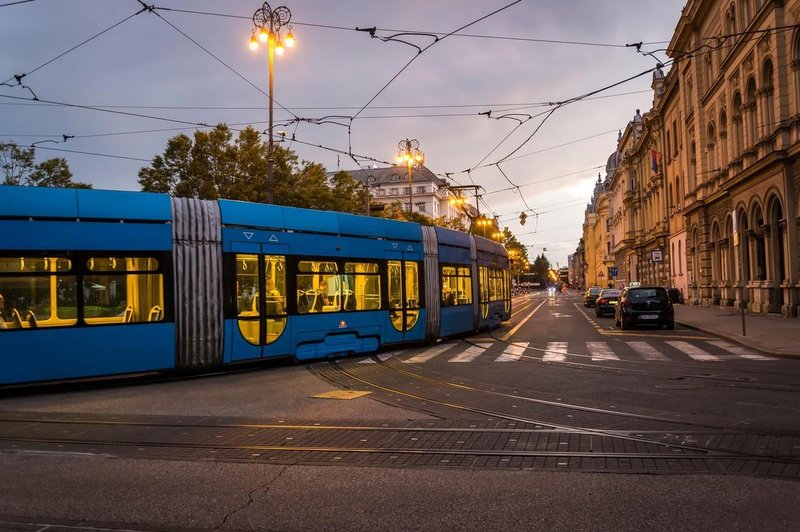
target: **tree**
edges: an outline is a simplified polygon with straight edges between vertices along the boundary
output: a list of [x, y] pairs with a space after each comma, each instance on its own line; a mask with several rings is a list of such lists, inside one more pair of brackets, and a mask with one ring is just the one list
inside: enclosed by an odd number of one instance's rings
[[[261, 141], [259, 133], [250, 126], [239, 132], [235, 140], [227, 125], [221, 124], [208, 131], [195, 131], [193, 139], [183, 133], [168, 140], [164, 153], [155, 157], [150, 166], [140, 169], [138, 180], [143, 191], [162, 192], [177, 196], [204, 199], [230, 199], [266, 203], [268, 195], [268, 145]], [[323, 210], [338, 210], [346, 212], [363, 212], [364, 199], [357, 185], [352, 179], [337, 175], [332, 181], [333, 188], [328, 186], [325, 169], [319, 164], [306, 161], [299, 162], [297, 154], [279, 145], [273, 149], [273, 194], [275, 204]]]
[[533, 273], [538, 277], [539, 282], [546, 283], [548, 280], [548, 274], [551, 267], [550, 263], [543, 253], [536, 257], [532, 266]]
[[347, 212], [357, 214], [365, 214], [366, 202], [366, 191], [362, 183], [354, 179], [350, 173], [345, 171], [339, 171], [330, 179], [334, 200], [334, 210], [342, 212]]
[[35, 164], [35, 147], [21, 148], [14, 143], [0, 143], [0, 167], [4, 177], [3, 184], [8, 185], [47, 187], [80, 188], [93, 188], [88, 184], [73, 181], [73, 177], [66, 160], [62, 158], [54, 158]]

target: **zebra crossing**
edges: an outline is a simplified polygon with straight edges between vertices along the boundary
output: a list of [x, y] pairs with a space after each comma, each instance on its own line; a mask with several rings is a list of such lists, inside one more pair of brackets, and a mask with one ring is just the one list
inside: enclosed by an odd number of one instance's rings
[[[635, 360], [655, 362], [677, 362], [691, 360], [702, 362], [718, 362], [735, 360], [764, 361], [778, 360], [774, 357], [766, 356], [745, 347], [721, 340], [692, 341], [672, 340], [656, 343], [641, 341], [622, 341], [611, 344], [605, 341], [570, 342], [564, 341], [555, 341], [544, 344], [528, 343], [511, 343], [478, 341], [472, 342], [445, 342], [427, 348], [401, 361], [407, 364], [424, 364], [435, 359], [458, 364], [486, 361], [502, 363], [519, 361], [523, 359], [538, 359], [545, 362], [585, 361], [589, 359], [594, 362], [627, 361]], [[393, 353], [388, 358], [402, 355], [401, 350]], [[371, 363], [371, 360], [365, 360], [361, 363]]]

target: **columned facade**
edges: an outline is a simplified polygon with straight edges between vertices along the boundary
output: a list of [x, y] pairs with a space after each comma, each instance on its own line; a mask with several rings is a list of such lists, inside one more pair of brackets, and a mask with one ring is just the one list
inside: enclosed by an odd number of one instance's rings
[[689, 304], [741, 308], [757, 313], [773, 313], [795, 318], [800, 312], [800, 76], [800, 0], [690, 0], [684, 8], [667, 52], [674, 61], [666, 77], [658, 68], [653, 78], [654, 108], [629, 124], [616, 147], [623, 158], [609, 185], [612, 195], [609, 221], [613, 236], [624, 225], [624, 237], [612, 244], [616, 264], [625, 268], [626, 280], [678, 287]]

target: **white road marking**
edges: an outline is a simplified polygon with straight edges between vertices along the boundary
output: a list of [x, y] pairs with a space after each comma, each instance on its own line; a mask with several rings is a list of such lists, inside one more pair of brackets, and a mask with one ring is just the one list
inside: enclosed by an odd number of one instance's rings
[[499, 339], [506, 340], [515, 334], [517, 330], [525, 324], [542, 306], [547, 300], [543, 301], [533, 310], [524, 318], [512, 329]]
[[591, 361], [616, 360], [620, 360], [618, 356], [613, 352], [606, 342], [587, 342], [586, 344], [591, 356]]
[[684, 341], [667, 341], [666, 343], [683, 352], [694, 360], [703, 361], [721, 361], [721, 359], [696, 346]]
[[647, 342], [641, 341], [627, 341], [626, 344], [630, 346], [639, 355], [646, 360], [655, 361], [655, 360], [662, 361], [670, 360], [669, 358]]
[[506, 362], [515, 361], [519, 360], [524, 353], [528, 345], [523, 346], [519, 345], [509, 345], [505, 350], [494, 362]]
[[486, 348], [478, 346], [469, 346], [468, 348], [454, 357], [448, 360], [448, 362], [461, 363], [465, 363], [470, 362], [485, 352]]
[[424, 351], [410, 358], [403, 361], [403, 363], [423, 363], [454, 347], [455, 344], [451, 343], [445, 343], [431, 347]]
[[[402, 353], [402, 351], [390, 351], [392, 352], [383, 353], [377, 356], [378, 360], [384, 361], [388, 359], [396, 356]], [[370, 357], [358, 362], [360, 364], [371, 364], [378, 363], [372, 358]]]
[[549, 361], [562, 362], [566, 360], [568, 342], [548, 342], [545, 353], [542, 360], [545, 361]]
[[744, 347], [723, 341], [708, 341], [707, 343], [723, 349], [737, 356], [751, 360], [775, 360], [775, 358], [764, 356]]

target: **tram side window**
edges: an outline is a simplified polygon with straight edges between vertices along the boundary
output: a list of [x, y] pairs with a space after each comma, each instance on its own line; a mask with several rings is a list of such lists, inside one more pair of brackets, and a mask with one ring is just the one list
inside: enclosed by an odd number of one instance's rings
[[487, 303], [489, 300], [490, 289], [489, 287], [490, 283], [489, 268], [480, 265], [479, 270], [480, 279], [479, 288], [479, 295], [481, 303]]
[[142, 257], [107, 256], [103, 257], [89, 257], [86, 262], [87, 273], [82, 280], [84, 321], [90, 325], [155, 321], [164, 320], [164, 276], [159, 270], [159, 261], [154, 257]]
[[77, 323], [77, 277], [73, 269], [72, 261], [64, 257], [48, 257], [19, 256], [15, 257], [0, 257], [0, 296], [3, 300], [0, 306], [0, 330], [27, 328], [69, 326]]
[[342, 293], [344, 310], [376, 310], [381, 308], [380, 285], [379, 266], [374, 263], [353, 263], [347, 262], [344, 266], [344, 271]]
[[503, 280], [503, 270], [496, 268], [488, 268], [489, 286], [489, 292], [488, 297], [489, 301], [496, 301], [504, 299]]
[[335, 312], [342, 309], [342, 288], [337, 263], [332, 261], [299, 261], [297, 277], [297, 307], [300, 314], [323, 312]]
[[466, 305], [472, 303], [472, 282], [470, 272], [470, 268], [458, 266], [442, 266], [441, 270], [442, 276], [442, 306]]
[[237, 304], [237, 314], [240, 316], [257, 316], [259, 311], [258, 304], [259, 281], [258, 277], [259, 273], [258, 266], [258, 255], [252, 255], [240, 254], [235, 257], [236, 263], [236, 282]]
[[406, 304], [409, 309], [416, 309], [420, 308], [419, 268], [417, 262], [405, 261], [405, 286]]

